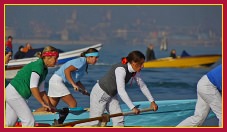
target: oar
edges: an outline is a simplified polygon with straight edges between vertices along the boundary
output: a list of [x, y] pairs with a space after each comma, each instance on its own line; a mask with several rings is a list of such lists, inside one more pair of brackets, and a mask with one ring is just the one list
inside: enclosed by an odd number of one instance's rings
[[[58, 119], [54, 119], [54, 123], [55, 125], [62, 124], [64, 123], [62, 122], [64, 122], [66, 118], [69, 113], [76, 115], [78, 115], [86, 111], [88, 110], [86, 110], [82, 107], [76, 107], [74, 108], [66, 108], [58, 109], [54, 112], [57, 112], [59, 116], [59, 118]], [[52, 112], [47, 112], [50, 113]]]
[[[56, 109], [54, 113], [58, 113], [63, 111], [74, 114], [74, 115], [78, 115], [84, 112], [88, 111], [88, 109], [86, 108], [80, 107], [77, 107], [73, 108], [66, 108]], [[54, 112], [52, 112], [46, 111], [46, 109], [42, 107], [38, 109], [34, 111], [33, 110], [33, 114], [50, 114]]]
[[45, 111], [47, 110], [43, 107], [41, 107], [36, 110], [33, 110], [32, 114], [33, 113], [35, 115], [44, 115], [55, 114], [59, 116], [59, 118], [54, 120], [53, 121], [54, 124], [62, 124], [66, 118], [69, 112], [70, 113], [76, 115], [82, 114], [83, 113], [89, 110], [86, 108], [80, 107], [70, 108], [66, 108], [58, 109], [54, 112]]
[[78, 91], [84, 95], [90, 96], [90, 93], [81, 88], [80, 87]]
[[[97, 120], [101, 121], [103, 121], [101, 120], [107, 116], [103, 117], [105, 116], [101, 116], [99, 117], [89, 118], [76, 121], [66, 123], [57, 125], [53, 125], [52, 127], [60, 127], [69, 126], [73, 126], [80, 123], [83, 123]], [[119, 113], [109, 115], [108, 117], [110, 118], [120, 116], [127, 116], [131, 114], [134, 114], [134, 112], [132, 111], [129, 112]], [[141, 108], [140, 113], [144, 112], [153, 111], [153, 108], [145, 108], [147, 109], [142, 109]]]

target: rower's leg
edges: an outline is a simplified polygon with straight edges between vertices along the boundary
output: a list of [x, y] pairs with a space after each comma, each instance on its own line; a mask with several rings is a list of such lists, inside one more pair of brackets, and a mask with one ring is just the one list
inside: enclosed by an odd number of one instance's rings
[[[115, 97], [111, 98], [110, 102], [108, 103], [107, 110], [110, 114], [122, 113], [122, 111], [120, 107], [119, 102], [117, 98], [117, 96], [113, 96]], [[117, 116], [119, 117], [115, 117], [111, 118], [113, 123], [113, 126], [124, 126], [124, 116]]]

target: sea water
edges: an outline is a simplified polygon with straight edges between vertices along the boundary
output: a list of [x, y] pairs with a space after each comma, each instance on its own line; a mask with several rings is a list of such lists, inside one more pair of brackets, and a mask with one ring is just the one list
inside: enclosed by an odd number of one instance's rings
[[[156, 101], [167, 100], [174, 100], [195, 99], [197, 98], [196, 87], [198, 80], [205, 74], [217, 65], [221, 63], [221, 59], [216, 63], [208, 68], [152, 68], [147, 69], [145, 68], [140, 72], [141, 76], [148, 87], [152, 95]], [[120, 62], [122, 57], [127, 57], [128, 53], [134, 50], [139, 50], [145, 54], [146, 49], [147, 45], [143, 44], [129, 45], [131, 44], [122, 44], [110, 43], [106, 44], [104, 43], [102, 48], [100, 51], [100, 56], [98, 62], [94, 65], [89, 65], [88, 70], [88, 74], [85, 74], [81, 81], [88, 91], [90, 92], [97, 81], [110, 69], [111, 65]], [[168, 51], [160, 51], [158, 46], [154, 47], [156, 58], [168, 57], [171, 49], [176, 49], [178, 55], [180, 55], [183, 50], [186, 50], [189, 54], [193, 55], [208, 54], [222, 54], [222, 44], [206, 45], [202, 44], [192, 45], [175, 45], [173, 44], [168, 46]], [[131, 86], [129, 82], [126, 87], [126, 90], [129, 96], [132, 101], [145, 101], [147, 100], [138, 87], [134, 82]], [[82, 94], [74, 91], [72, 86], [70, 84], [66, 84], [72, 94], [75, 98], [77, 100], [78, 106], [85, 107], [89, 107], [89, 97]], [[86, 47], [88, 45], [52, 45], [65, 51], [69, 51], [73, 49], [77, 49]], [[32, 97], [27, 101], [31, 109], [36, 109], [42, 106]], [[47, 78], [45, 83], [46, 91], [48, 91], [48, 82], [50, 78], [53, 74], [58, 68], [50, 68]], [[57, 107], [60, 108], [67, 107], [67, 105], [61, 101]], [[218, 125], [217, 120], [213, 121], [212, 120], [210, 125]], [[121, 99], [119, 103], [123, 103]]]

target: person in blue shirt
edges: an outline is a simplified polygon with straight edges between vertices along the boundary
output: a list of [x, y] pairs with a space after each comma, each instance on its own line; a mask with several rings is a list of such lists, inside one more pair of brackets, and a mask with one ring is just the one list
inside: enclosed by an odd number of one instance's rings
[[222, 90], [222, 64], [219, 65], [210, 71], [199, 80], [197, 86], [197, 97], [198, 97], [195, 109], [194, 115], [187, 118], [178, 124], [177, 127], [184, 127], [201, 126], [205, 120], [209, 113], [210, 109], [214, 112], [217, 117], [219, 121], [219, 125], [221, 128], [222, 124], [222, 94], [221, 96]]
[[75, 98], [74, 98], [65, 84], [67, 83], [71, 84], [75, 91], [78, 91], [82, 89], [84, 91], [83, 94], [87, 94], [87, 92], [84, 86], [80, 81], [82, 77], [83, 77], [85, 72], [87, 72], [88, 64], [94, 64], [97, 62], [99, 55], [98, 50], [94, 48], [89, 48], [85, 53], [84, 51], [81, 55], [81, 57], [71, 60], [63, 64], [52, 76], [49, 81], [49, 86], [48, 95], [52, 105], [56, 107], [60, 100], [61, 99], [71, 108], [77, 107], [77, 102]]

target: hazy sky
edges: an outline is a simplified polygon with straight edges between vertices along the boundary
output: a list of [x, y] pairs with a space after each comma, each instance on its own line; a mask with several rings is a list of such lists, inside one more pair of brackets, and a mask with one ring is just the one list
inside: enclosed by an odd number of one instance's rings
[[25, 30], [30, 20], [34, 20], [45, 24], [53, 29], [61, 29], [61, 25], [65, 24], [65, 20], [71, 18], [72, 11], [75, 10], [77, 11], [77, 18], [78, 22], [86, 24], [94, 25], [101, 21], [106, 13], [106, 11], [111, 10], [112, 14], [112, 22], [119, 24], [130, 23], [134, 22], [136, 18], [140, 18], [143, 21], [149, 21], [155, 19], [157, 25], [182, 26], [206, 26], [219, 31], [221, 30], [222, 14], [222, 6], [220, 5], [211, 6], [199, 5], [190, 6], [182, 5], [178, 6], [168, 5], [163, 5], [159, 6], [155, 5], [137, 6], [112, 6], [108, 5], [102, 6], [69, 6], [20, 6], [6, 6], [6, 26], [19, 27]]

